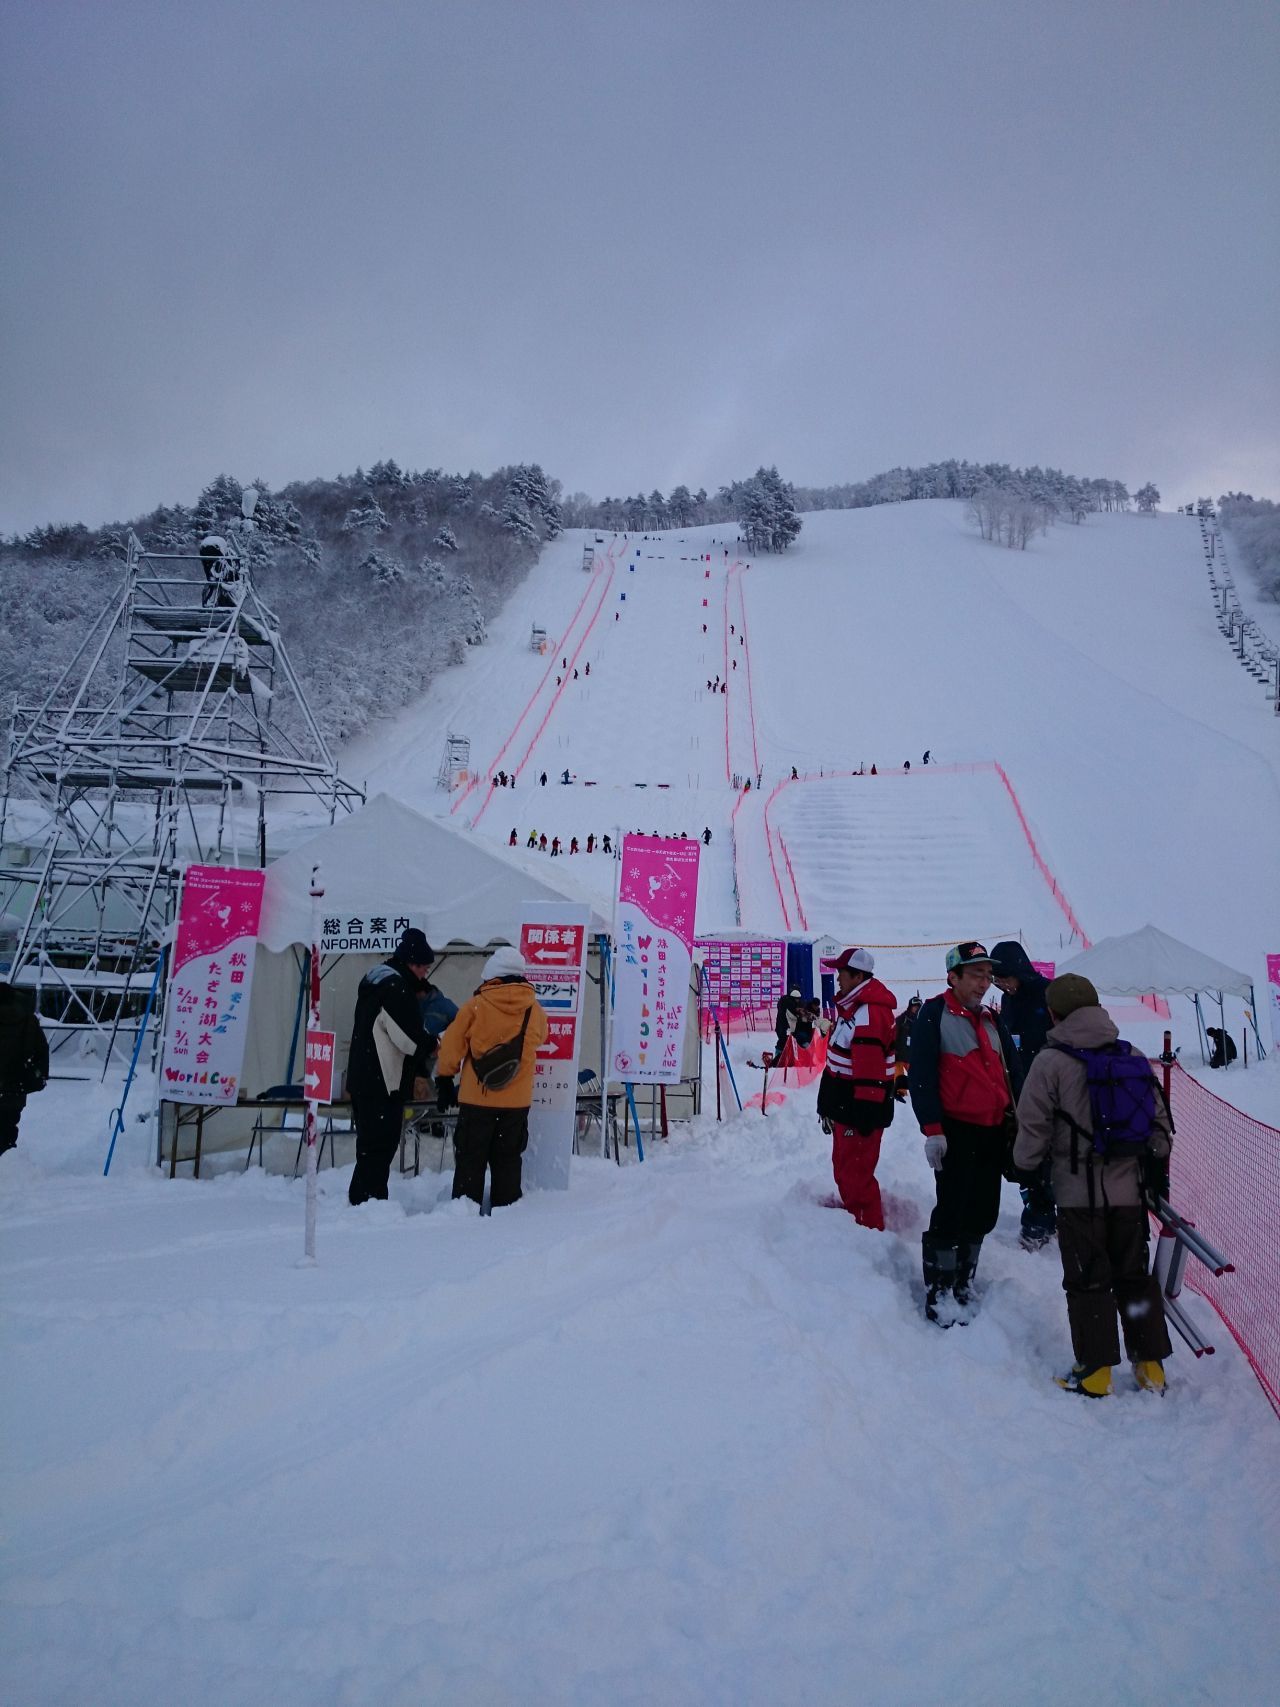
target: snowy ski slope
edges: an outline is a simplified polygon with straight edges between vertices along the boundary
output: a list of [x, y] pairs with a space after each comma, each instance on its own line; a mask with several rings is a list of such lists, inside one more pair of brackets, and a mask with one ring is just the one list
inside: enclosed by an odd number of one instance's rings
[[[53, 1085], [28, 1107], [18, 1148], [1, 1158], [0, 1630], [6, 1698], [30, 1707], [182, 1701], [188, 1707], [472, 1707], [780, 1707], [1065, 1707], [1085, 1696], [1100, 1707], [1248, 1707], [1273, 1700], [1280, 1667], [1280, 1457], [1276, 1418], [1238, 1349], [1199, 1299], [1188, 1304], [1218, 1348], [1199, 1363], [1177, 1346], [1165, 1400], [1137, 1392], [1122, 1367], [1111, 1400], [1068, 1398], [1049, 1379], [1071, 1359], [1056, 1248], [1022, 1252], [1013, 1187], [979, 1266], [976, 1319], [945, 1335], [923, 1320], [919, 1236], [935, 1196], [915, 1122], [902, 1110], [885, 1136], [880, 1169], [890, 1230], [875, 1234], [828, 1208], [831, 1163], [809, 1088], [787, 1087], [762, 1119], [752, 1037], [731, 1045], [747, 1111], [678, 1126], [636, 1166], [579, 1155], [569, 1193], [537, 1193], [489, 1218], [448, 1200], [448, 1175], [393, 1176], [390, 1203], [348, 1207], [349, 1140], [321, 1176], [317, 1268], [301, 1267], [302, 1185], [259, 1168], [171, 1182], [153, 1169], [151, 1126], [128, 1122], [108, 1181], [100, 1173], [119, 1082]], [[1152, 921], [1253, 972], [1280, 941], [1279, 723], [1213, 627], [1194, 522], [1101, 516], [1009, 555], [972, 537], [957, 505], [933, 503], [810, 517], [792, 554], [746, 568], [708, 531], [607, 544], [585, 575], [580, 535], [551, 547], [476, 651], [403, 716], [352, 747], [346, 770], [485, 837], [713, 829], [700, 884], [700, 926], [799, 927], [892, 945], [1021, 931], [1033, 952], [1057, 958], [1070, 906], [1093, 937]], [[434, 789], [446, 728], [470, 736], [483, 775], [515, 769], [516, 791]], [[942, 949], [876, 949], [898, 998], [938, 975]], [[1280, 1114], [1280, 1063], [1234, 1075], [1264, 1119]], [[607, 902], [612, 862], [580, 853], [565, 869]], [[1030, 833], [1068, 901], [1055, 897], [1029, 850]], [[554, 653], [528, 650], [534, 621], [553, 635]]]
[[[582, 574], [582, 534], [551, 546], [478, 652], [393, 725], [360, 741], [348, 756], [351, 773], [499, 840], [534, 829], [563, 839], [616, 828], [714, 834], [700, 895], [700, 928], [735, 924], [734, 875], [747, 928], [792, 927], [888, 943], [1012, 930], [1046, 958], [1061, 958], [1071, 930], [1032, 862], [1007, 794], [987, 773], [947, 773], [947, 765], [1002, 763], [1045, 858], [1092, 939], [1151, 921], [1262, 977], [1262, 954], [1280, 939], [1280, 726], [1260, 688], [1235, 665], [1212, 621], [1196, 523], [1182, 516], [1093, 516], [1082, 527], [1060, 526], [1019, 554], [980, 541], [955, 502], [929, 502], [814, 515], [787, 556], [748, 564], [718, 528], [607, 543], [592, 576]], [[478, 767], [517, 767], [517, 789], [443, 798], [433, 781], [445, 728], [470, 734]], [[786, 790], [772, 813], [790, 851], [801, 900], [776, 874], [762, 803], [731, 788], [732, 775], [762, 777], [766, 797], [795, 765], [805, 781]], [[579, 855], [573, 873], [609, 899], [608, 862]], [[526, 650], [534, 620], [560, 641], [547, 660]], [[875, 764], [884, 775], [847, 780], [847, 772]], [[737, 872], [726, 843], [734, 819]], [[929, 748], [940, 770], [921, 770]], [[707, 692], [718, 675], [729, 692]]]

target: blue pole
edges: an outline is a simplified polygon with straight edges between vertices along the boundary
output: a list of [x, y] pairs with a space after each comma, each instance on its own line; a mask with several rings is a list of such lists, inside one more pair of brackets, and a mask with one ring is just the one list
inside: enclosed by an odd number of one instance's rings
[[628, 1081], [625, 1085], [625, 1090], [628, 1102], [636, 1127], [638, 1160], [643, 1163], [644, 1157], [640, 1126], [634, 1094], [634, 1086]]
[[124, 1127], [124, 1110], [134, 1077], [165, 961], [167, 950], [163, 950], [157, 961], [138, 1036], [132, 1055], [120, 1104], [112, 1113], [113, 1125], [108, 1153], [104, 1167], [104, 1178], [109, 1172], [117, 1139]]
[[711, 999], [708, 975], [704, 964], [700, 969], [701, 980], [709, 1008], [712, 1014], [718, 1050], [722, 1056], [726, 1067], [739, 1112], [743, 1111], [741, 1099], [720, 1024], [717, 1007]]

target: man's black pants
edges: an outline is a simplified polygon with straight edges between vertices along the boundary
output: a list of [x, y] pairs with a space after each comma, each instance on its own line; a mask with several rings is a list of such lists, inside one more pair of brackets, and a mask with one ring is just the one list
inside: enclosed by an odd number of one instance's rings
[[1117, 1313], [1127, 1356], [1134, 1361], [1165, 1358], [1172, 1352], [1159, 1285], [1148, 1266], [1148, 1217], [1142, 1207], [1058, 1209], [1058, 1238], [1075, 1362], [1091, 1369], [1120, 1363]]
[[403, 1098], [375, 1094], [352, 1098], [352, 1108], [356, 1131], [356, 1161], [349, 1189], [349, 1203], [358, 1205], [372, 1198], [385, 1200], [388, 1196], [389, 1171], [398, 1149], [403, 1121]]
[[466, 1197], [479, 1204], [483, 1200], [486, 1166], [490, 1175], [492, 1208], [501, 1207], [518, 1201], [521, 1196], [522, 1157], [528, 1142], [528, 1108], [504, 1109], [487, 1109], [465, 1103], [460, 1105], [454, 1138], [455, 1166], [452, 1198]]
[[19, 1122], [26, 1100], [24, 1095], [0, 1095], [0, 1154], [17, 1145]]
[[1003, 1127], [980, 1126], [945, 1118], [942, 1125], [947, 1142], [942, 1168], [935, 1176], [937, 1202], [927, 1229], [937, 1247], [951, 1247], [980, 1242], [995, 1226], [999, 1212], [1005, 1142]]

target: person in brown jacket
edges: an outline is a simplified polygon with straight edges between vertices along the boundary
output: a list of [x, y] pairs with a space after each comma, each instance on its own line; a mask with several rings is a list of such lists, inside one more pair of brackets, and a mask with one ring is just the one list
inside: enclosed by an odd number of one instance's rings
[[1138, 1386], [1164, 1392], [1163, 1361], [1171, 1349], [1159, 1285], [1149, 1271], [1146, 1191], [1153, 1183], [1166, 1196], [1172, 1130], [1159, 1081], [1153, 1083], [1153, 1115], [1147, 1155], [1096, 1155], [1086, 1065], [1067, 1050], [1107, 1050], [1118, 1041], [1118, 1031], [1088, 978], [1067, 973], [1049, 983], [1045, 996], [1052, 1022], [1046, 1045], [1031, 1064], [1017, 1104], [1018, 1133], [1012, 1154], [1013, 1168], [1029, 1175], [1049, 1156], [1058, 1215], [1058, 1237], [1075, 1365], [1058, 1383], [1068, 1390], [1100, 1398], [1111, 1392], [1112, 1367], [1121, 1362], [1117, 1315]]
[[[525, 962], [516, 948], [502, 947], [484, 965], [482, 986], [460, 1009], [441, 1039], [437, 1064], [438, 1106], [442, 1111], [457, 1104], [459, 1110], [454, 1139], [455, 1167], [452, 1194], [482, 1204], [486, 1167], [489, 1171], [491, 1207], [503, 1207], [521, 1198], [522, 1157], [528, 1142], [528, 1114], [532, 1099], [537, 1051], [548, 1035], [547, 1018], [527, 980]], [[508, 1064], [509, 1073], [498, 1087], [483, 1083], [475, 1063], [502, 1045], [514, 1045], [519, 1039], [520, 1047]], [[454, 1085], [461, 1069], [461, 1089]]]

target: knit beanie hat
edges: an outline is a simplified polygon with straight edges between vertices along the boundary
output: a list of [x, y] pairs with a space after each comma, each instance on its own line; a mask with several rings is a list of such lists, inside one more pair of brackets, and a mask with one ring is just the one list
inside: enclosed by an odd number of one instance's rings
[[510, 946], [499, 947], [489, 958], [484, 965], [482, 976], [483, 981], [512, 977], [527, 978], [527, 970], [525, 962], [518, 949]]
[[1061, 1020], [1079, 1008], [1100, 1006], [1097, 990], [1090, 980], [1081, 975], [1066, 973], [1049, 982], [1045, 995], [1046, 1003], [1052, 1015]]

